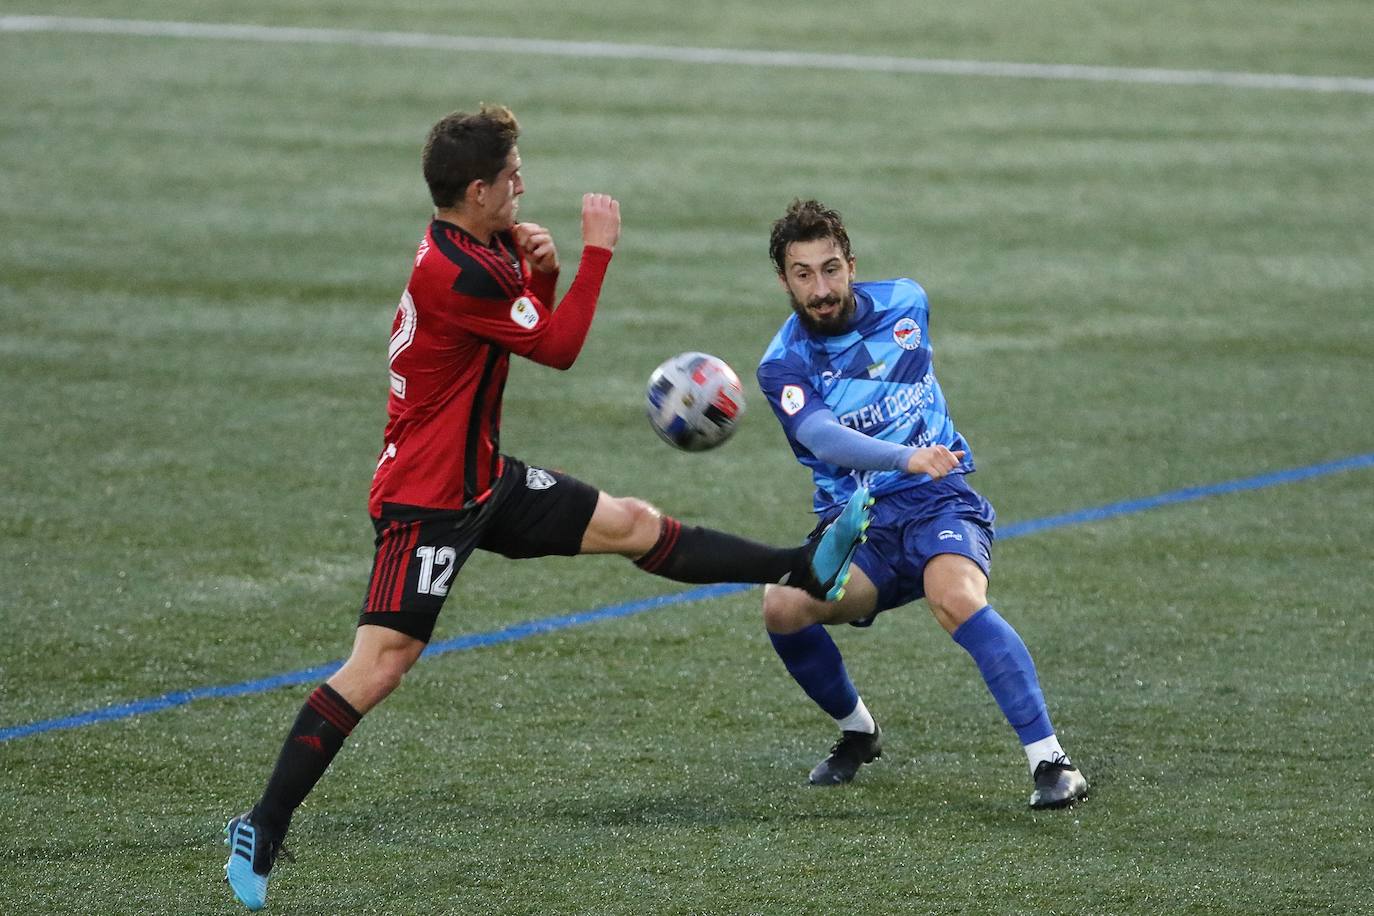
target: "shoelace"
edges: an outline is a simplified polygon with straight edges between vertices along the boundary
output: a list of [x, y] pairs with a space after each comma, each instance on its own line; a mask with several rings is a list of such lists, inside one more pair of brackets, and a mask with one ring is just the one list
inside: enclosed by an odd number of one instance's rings
[[296, 862], [296, 857], [280, 840], [273, 844], [267, 844], [268, 859], [274, 866], [278, 858], [282, 858], [293, 864]]
[[863, 740], [861, 736], [852, 737], [848, 735], [842, 735], [831, 748], [830, 753], [832, 756], [838, 753], [843, 749], [847, 749], [856, 754], [860, 753], [859, 746], [861, 741]]
[[1065, 770], [1074, 768], [1069, 757], [1061, 752], [1056, 754], [1051, 758], [1046, 760], [1042, 760], [1037, 766], [1035, 773], [1037, 777], [1043, 772], [1051, 770]]

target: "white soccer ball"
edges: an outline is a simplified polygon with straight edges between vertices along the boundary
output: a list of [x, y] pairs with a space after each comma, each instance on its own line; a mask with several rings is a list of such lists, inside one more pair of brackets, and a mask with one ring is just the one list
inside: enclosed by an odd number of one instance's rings
[[728, 364], [716, 357], [701, 352], [686, 352], [668, 359], [653, 371], [647, 386], [647, 411], [650, 422], [659, 436], [674, 447], [691, 452], [707, 450], [719, 446], [731, 436], [745, 407], [743, 391], [738, 377]]

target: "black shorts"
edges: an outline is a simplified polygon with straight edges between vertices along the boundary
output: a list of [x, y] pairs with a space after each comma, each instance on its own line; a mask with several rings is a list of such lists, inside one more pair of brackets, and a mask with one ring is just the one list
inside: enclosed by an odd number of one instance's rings
[[517, 559], [553, 555], [576, 556], [600, 495], [597, 489], [560, 472], [531, 467], [518, 460], [503, 456], [503, 470], [486, 501], [460, 510], [440, 510], [386, 503], [381, 517], [373, 519], [376, 547], [373, 568], [358, 623], [386, 626], [427, 642], [457, 573], [475, 548]]

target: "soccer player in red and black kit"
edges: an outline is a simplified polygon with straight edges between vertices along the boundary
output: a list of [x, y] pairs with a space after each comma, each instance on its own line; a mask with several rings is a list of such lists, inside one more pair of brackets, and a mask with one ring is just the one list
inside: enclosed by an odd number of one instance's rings
[[852, 557], [868, 521], [869, 496], [863, 487], [830, 526], [798, 548], [776, 548], [706, 528], [683, 525], [639, 499], [614, 497], [563, 473], [532, 466], [500, 452], [499, 433], [502, 397], [512, 353], [560, 370], [573, 366], [588, 333], [607, 266], [620, 233], [619, 203], [605, 194], [586, 194], [582, 206], [583, 251], [575, 277], [555, 310], [560, 258], [547, 228], [515, 219], [523, 184], [516, 118], [505, 107], [483, 106], [477, 114], [453, 113], [432, 127], [423, 151], [423, 173], [436, 209], [415, 256], [414, 268], [394, 319], [389, 351], [390, 385], [388, 421], [368, 504], [376, 531], [375, 558], [351, 654], [342, 667], [308, 697], [288, 734], [260, 801], [225, 827], [230, 853], [225, 875], [238, 899], [251, 910], [265, 905], [267, 880], [292, 817], [361, 718], [393, 691], [424, 650], [457, 572], [475, 548], [518, 559], [552, 555], [621, 554], [646, 571], [684, 583], [747, 582], [790, 584], [826, 601], [841, 597]]

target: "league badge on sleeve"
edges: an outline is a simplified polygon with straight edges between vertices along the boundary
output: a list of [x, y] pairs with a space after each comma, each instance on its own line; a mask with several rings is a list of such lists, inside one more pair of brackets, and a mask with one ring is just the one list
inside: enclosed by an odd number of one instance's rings
[[512, 304], [510, 315], [512, 320], [518, 325], [528, 330], [534, 329], [539, 321], [539, 313], [528, 297], [521, 297]]
[[801, 388], [795, 385], [786, 385], [781, 392], [780, 405], [783, 411], [789, 416], [794, 416], [804, 408], [806, 401], [805, 396]]

